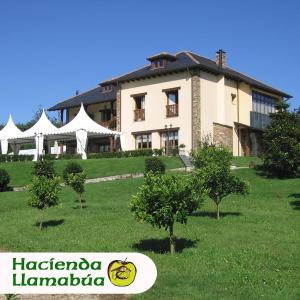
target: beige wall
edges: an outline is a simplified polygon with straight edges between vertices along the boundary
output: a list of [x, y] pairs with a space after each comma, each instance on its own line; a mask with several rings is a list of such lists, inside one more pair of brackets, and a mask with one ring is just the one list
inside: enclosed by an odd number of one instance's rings
[[[92, 114], [94, 116], [94, 120], [99, 123], [101, 121], [100, 118], [100, 114], [99, 110], [103, 110], [106, 106], [106, 109], [110, 109], [111, 105], [111, 103], [109, 102], [104, 102], [102, 103], [98, 103], [90, 105], [87, 106], [87, 112], [88, 114]], [[75, 116], [78, 112], [80, 107], [74, 107], [69, 109], [69, 121], [71, 121]], [[116, 109], [116, 101], [114, 101], [113, 104], [113, 108]]]
[[[131, 132], [159, 130], [164, 129], [166, 125], [172, 124], [172, 128], [179, 127], [179, 144], [185, 144], [187, 150], [191, 150], [191, 139], [192, 135], [191, 128], [191, 78], [189, 72], [182, 72], [182, 73], [148, 79], [122, 84], [121, 95], [121, 131], [125, 133], [126, 143], [126, 149], [135, 149], [135, 139]], [[180, 87], [178, 92], [179, 106], [179, 117], [166, 118], [166, 112], [167, 98], [166, 93], [162, 91], [164, 89], [175, 88]], [[145, 121], [134, 122], [134, 114], [135, 104], [132, 94], [148, 93], [145, 96]], [[161, 148], [160, 136], [158, 132], [152, 132], [152, 148]]]

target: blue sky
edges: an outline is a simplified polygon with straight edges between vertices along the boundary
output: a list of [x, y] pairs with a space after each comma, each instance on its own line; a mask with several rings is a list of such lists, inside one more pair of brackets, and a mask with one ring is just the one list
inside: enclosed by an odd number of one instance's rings
[[294, 96], [291, 102], [293, 107], [300, 106], [300, 72], [300, 1], [293, 0], [279, 1], [221, 1], [159, 0], [143, 1], [57, 0], [25, 0], [0, 0], [0, 122], [5, 123], [10, 112], [17, 122], [29, 120], [39, 105], [47, 108], [75, 94], [75, 90], [84, 91], [95, 86], [103, 80], [125, 73], [146, 64], [146, 57], [161, 51], [177, 52], [183, 50], [189, 50], [210, 58], [214, 58], [216, 49], [226, 49], [229, 65], [234, 68], [272, 85]]

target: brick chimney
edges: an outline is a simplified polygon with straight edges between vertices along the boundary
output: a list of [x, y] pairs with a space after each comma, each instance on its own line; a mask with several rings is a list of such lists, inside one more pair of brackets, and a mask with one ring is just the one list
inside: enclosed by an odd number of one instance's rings
[[226, 52], [223, 50], [221, 49], [216, 52], [216, 64], [221, 68], [225, 68], [226, 66]]

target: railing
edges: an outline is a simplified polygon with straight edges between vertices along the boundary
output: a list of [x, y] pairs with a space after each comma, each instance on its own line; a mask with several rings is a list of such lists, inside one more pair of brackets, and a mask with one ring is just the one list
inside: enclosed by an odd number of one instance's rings
[[264, 114], [256, 112], [251, 111], [250, 114], [250, 126], [255, 128], [262, 129], [262, 130], [266, 128], [269, 124], [270, 123], [270, 119], [269, 115]]
[[134, 121], [140, 121], [145, 120], [145, 109], [138, 109], [134, 110]]
[[106, 121], [104, 121], [100, 122], [100, 125], [107, 128], [112, 129], [116, 129], [116, 119], [115, 117], [110, 120]]
[[178, 105], [176, 104], [172, 105], [167, 105], [166, 108], [166, 116], [169, 117], [174, 117], [178, 116]]

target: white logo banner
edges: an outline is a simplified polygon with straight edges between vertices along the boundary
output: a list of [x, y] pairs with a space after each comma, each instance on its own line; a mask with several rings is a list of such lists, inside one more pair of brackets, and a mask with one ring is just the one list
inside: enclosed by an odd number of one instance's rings
[[153, 261], [145, 255], [138, 253], [0, 253], [0, 294], [7, 294], [11, 293], [18, 294], [135, 294], [144, 292], [151, 288], [155, 282], [157, 275], [157, 270]]

